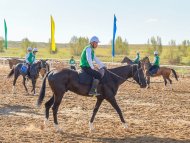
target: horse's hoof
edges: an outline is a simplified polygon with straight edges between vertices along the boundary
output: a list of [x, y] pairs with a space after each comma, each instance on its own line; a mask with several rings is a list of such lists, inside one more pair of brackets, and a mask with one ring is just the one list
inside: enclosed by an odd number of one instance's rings
[[44, 121], [44, 125], [47, 125], [49, 122], [50, 121], [46, 118]]
[[54, 126], [55, 127], [55, 131], [58, 133], [63, 133], [63, 130], [60, 128], [59, 127], [56, 123]]
[[94, 128], [93, 123], [89, 122], [89, 131], [90, 133], [94, 131]]
[[35, 93], [32, 95], [36, 96], [39, 94]]
[[124, 129], [128, 129], [128, 127], [127, 123], [123, 123], [123, 125]]

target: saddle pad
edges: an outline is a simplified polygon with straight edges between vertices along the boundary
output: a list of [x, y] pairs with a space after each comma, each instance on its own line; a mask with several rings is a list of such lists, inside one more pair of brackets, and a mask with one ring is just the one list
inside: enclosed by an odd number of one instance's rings
[[87, 84], [88, 85], [92, 84], [93, 78], [94, 77], [92, 77], [82, 70], [79, 72], [79, 83], [83, 84]]

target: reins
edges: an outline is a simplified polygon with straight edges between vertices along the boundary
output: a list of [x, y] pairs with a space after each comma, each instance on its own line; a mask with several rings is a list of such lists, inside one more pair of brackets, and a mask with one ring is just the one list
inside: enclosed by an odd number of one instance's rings
[[[138, 83], [133, 81], [135, 80], [129, 80], [122, 77], [114, 73], [108, 69], [106, 69], [107, 71], [121, 79], [125, 81], [131, 82], [132, 83], [136, 84]], [[132, 74], [134, 77], [133, 72], [133, 65], [132, 68]], [[139, 71], [138, 73], [138, 77], [140, 80], [139, 75]], [[138, 70], [138, 69], [137, 68], [137, 70]]]

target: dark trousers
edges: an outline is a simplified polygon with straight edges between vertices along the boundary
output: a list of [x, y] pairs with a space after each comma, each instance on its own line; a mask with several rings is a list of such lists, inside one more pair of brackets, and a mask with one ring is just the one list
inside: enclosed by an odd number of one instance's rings
[[71, 65], [70, 68], [71, 69], [76, 70], [75, 66]]
[[30, 76], [30, 72], [31, 64], [27, 63], [28, 68], [27, 71], [27, 75]]
[[155, 65], [153, 65], [149, 70], [149, 71], [151, 74], [155, 74], [159, 68], [159, 66]]
[[83, 70], [89, 75], [95, 78], [96, 79], [101, 80], [101, 75], [98, 71], [94, 70], [89, 67], [81, 67], [82, 69]]

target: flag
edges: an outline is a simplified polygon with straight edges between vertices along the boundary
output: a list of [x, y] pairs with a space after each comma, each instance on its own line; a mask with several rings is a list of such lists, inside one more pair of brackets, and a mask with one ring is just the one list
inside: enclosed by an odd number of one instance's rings
[[112, 47], [112, 57], [116, 56], [115, 55], [115, 36], [117, 28], [116, 23], [117, 20], [115, 15], [114, 13], [114, 17], [113, 30], [113, 34]]
[[5, 19], [4, 20], [4, 26], [5, 36], [4, 45], [7, 50], [8, 45], [7, 38], [7, 27]]
[[56, 50], [55, 39], [54, 34], [55, 36], [55, 23], [52, 16], [51, 17], [51, 45], [52, 51], [55, 51]]

